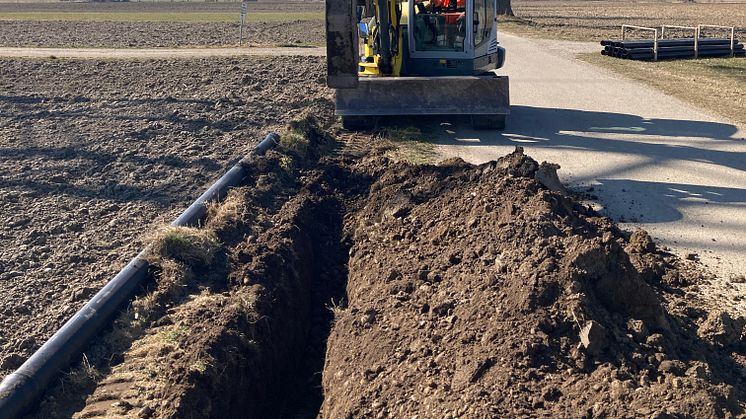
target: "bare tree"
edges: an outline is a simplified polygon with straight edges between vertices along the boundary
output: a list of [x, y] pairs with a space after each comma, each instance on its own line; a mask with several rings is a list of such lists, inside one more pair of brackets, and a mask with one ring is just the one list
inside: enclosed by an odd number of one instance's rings
[[510, 16], [514, 16], [514, 15], [511, 4], [511, 0], [497, 0], [497, 14], [500, 15]]

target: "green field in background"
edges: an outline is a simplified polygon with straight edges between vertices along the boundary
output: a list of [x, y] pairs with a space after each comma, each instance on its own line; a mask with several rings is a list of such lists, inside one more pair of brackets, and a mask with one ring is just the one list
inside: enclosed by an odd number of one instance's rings
[[[221, 12], [100, 12], [0, 12], [0, 20], [47, 21], [100, 21], [123, 22], [217, 22], [238, 22], [239, 14], [238, 9], [235, 13]], [[253, 12], [249, 9], [247, 16], [247, 22], [282, 22], [300, 20], [324, 20], [324, 12]]]

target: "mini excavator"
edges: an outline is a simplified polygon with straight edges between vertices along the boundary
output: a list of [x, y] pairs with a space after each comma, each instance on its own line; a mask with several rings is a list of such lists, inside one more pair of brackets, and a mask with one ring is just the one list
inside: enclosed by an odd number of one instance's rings
[[326, 0], [326, 18], [328, 86], [336, 90], [336, 114], [342, 117], [343, 126], [348, 129], [368, 128], [381, 118], [396, 116], [420, 116], [427, 119], [438, 116], [468, 116], [476, 129], [502, 129], [509, 111], [508, 76], [498, 76], [494, 70], [501, 68], [505, 59], [505, 50], [497, 42], [496, 13], [496, 0]]

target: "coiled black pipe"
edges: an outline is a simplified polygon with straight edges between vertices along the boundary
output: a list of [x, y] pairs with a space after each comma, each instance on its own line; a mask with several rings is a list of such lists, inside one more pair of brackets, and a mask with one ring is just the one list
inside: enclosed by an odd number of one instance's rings
[[[80, 310], [67, 322], [18, 369], [4, 378], [0, 385], [0, 418], [13, 419], [27, 412], [43, 393], [52, 379], [69, 365], [70, 361], [79, 356], [90, 340], [106, 326], [125, 303], [129, 302], [146, 277], [148, 266], [146, 259], [148, 249], [146, 248], [131, 261], [113, 278]], [[262, 155], [279, 141], [279, 134], [270, 133], [243, 159], [220, 178], [170, 225], [175, 226], [183, 226], [194, 225], [206, 215], [206, 203], [223, 198], [230, 188], [239, 184], [245, 176], [245, 162], [253, 155]]]

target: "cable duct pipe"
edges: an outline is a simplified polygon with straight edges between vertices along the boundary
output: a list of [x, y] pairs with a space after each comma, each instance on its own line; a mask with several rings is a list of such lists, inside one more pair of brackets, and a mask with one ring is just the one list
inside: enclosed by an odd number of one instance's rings
[[[20, 367], [14, 372], [5, 377], [0, 384], [0, 417], [7, 419], [14, 419], [27, 412], [41, 396], [52, 379], [80, 355], [91, 339], [110, 323], [122, 306], [130, 301], [145, 279], [148, 268], [146, 257], [149, 249], [145, 248], [115, 276], [81, 309], [69, 320]], [[231, 187], [238, 185], [246, 174], [245, 164], [251, 156], [262, 155], [279, 141], [279, 134], [270, 133], [245, 157], [220, 178], [170, 225], [175, 226], [187, 226], [197, 224], [206, 215], [206, 203], [223, 198]]]

